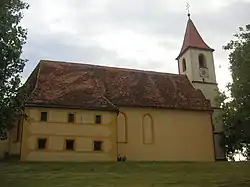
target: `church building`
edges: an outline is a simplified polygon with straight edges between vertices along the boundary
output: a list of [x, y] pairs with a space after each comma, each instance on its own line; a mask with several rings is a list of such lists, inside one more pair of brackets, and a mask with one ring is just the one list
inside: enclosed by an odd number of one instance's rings
[[75, 63], [45, 60], [41, 60], [27, 80], [24, 86], [27, 90], [29, 96], [26, 102], [24, 116], [25, 116], [11, 132], [9, 148], [10, 153], [19, 154], [22, 161], [77, 161], [81, 162], [96, 161], [116, 161], [118, 156], [125, 157], [129, 161], [208, 161], [223, 160], [225, 156], [222, 143], [223, 137], [223, 127], [219, 107], [216, 102], [218, 92], [213, 55], [213, 50], [203, 40], [189, 16], [182, 47], [176, 59], [178, 63], [178, 74], [113, 67], [94, 65], [82, 63]]

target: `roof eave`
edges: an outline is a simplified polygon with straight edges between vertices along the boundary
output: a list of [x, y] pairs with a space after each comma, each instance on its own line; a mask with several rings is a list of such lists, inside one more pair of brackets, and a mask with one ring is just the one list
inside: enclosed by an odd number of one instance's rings
[[[74, 106], [60, 105], [46, 104], [28, 103], [24, 106], [27, 107], [35, 107], [52, 108], [56, 108], [73, 109], [80, 109], [93, 110], [108, 111], [112, 112], [116, 112], [120, 109], [117, 108], [101, 107], [94, 107], [78, 106]], [[154, 106], [137, 106], [121, 105], [117, 106], [120, 107], [140, 107], [146, 107], [162, 109], [182, 110], [195, 111], [205, 111], [203, 112], [209, 111], [213, 111], [213, 109], [209, 107], [205, 108], [196, 108], [178, 107], [164, 107], [158, 106], [160, 107]]]
[[183, 107], [177, 107], [173, 106], [173, 107], [168, 106], [170, 107], [164, 106], [146, 106], [136, 105], [138, 106], [134, 105], [136, 106], [124, 105], [124, 104], [122, 105], [118, 105], [119, 108], [124, 107], [130, 107], [134, 108], [136, 107], [141, 108], [145, 108], [149, 107], [147, 108], [163, 109], [179, 110], [194, 111], [212, 111], [214, 110], [210, 107], [205, 107], [204, 105], [204, 108], [199, 108]]
[[198, 49], [202, 50], [209, 51], [213, 52], [215, 50], [211, 48], [203, 48], [191, 46], [188, 46], [187, 48], [180, 52], [180, 53], [176, 58], [175, 60], [179, 60], [180, 57], [189, 49]]
[[64, 105], [52, 104], [36, 103], [27, 103], [26, 102], [25, 107], [35, 107], [52, 108], [56, 108], [73, 109], [80, 109], [93, 110], [108, 111], [117, 112], [118, 109], [117, 108], [107, 107], [96, 107], [80, 106], [74, 106]]

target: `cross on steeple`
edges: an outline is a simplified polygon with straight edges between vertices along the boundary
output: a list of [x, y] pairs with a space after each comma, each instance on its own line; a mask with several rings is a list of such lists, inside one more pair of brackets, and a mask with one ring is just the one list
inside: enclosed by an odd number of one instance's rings
[[188, 13], [188, 17], [190, 18], [190, 4], [188, 3], [187, 2], [186, 9]]
[[203, 49], [201, 50], [211, 51], [215, 51], [207, 45], [202, 38], [199, 33], [190, 17], [190, 12], [189, 14], [189, 19], [188, 19], [185, 33], [182, 47], [180, 52], [177, 58], [178, 60], [183, 54], [184, 52], [190, 48]]

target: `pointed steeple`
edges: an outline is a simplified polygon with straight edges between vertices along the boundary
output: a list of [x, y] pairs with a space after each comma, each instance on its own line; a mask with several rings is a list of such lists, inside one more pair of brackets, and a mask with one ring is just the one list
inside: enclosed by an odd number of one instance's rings
[[175, 59], [177, 59], [189, 48], [203, 49], [204, 50], [214, 51], [214, 49], [210, 48], [203, 40], [196, 28], [193, 22], [190, 17], [190, 14], [188, 14], [188, 20], [186, 30], [182, 47], [180, 52], [177, 58]]

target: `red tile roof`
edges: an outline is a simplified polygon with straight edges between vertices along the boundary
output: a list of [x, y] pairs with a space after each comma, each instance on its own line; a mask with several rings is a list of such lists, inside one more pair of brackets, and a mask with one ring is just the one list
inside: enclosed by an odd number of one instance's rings
[[169, 108], [181, 109], [202, 110], [211, 110], [210, 102], [206, 100], [203, 94], [199, 91], [195, 90], [185, 75], [172, 74], [139, 70], [100, 66], [87, 64], [49, 61], [41, 61], [26, 83], [26, 85], [32, 84], [33, 90], [30, 95], [26, 105], [32, 105], [81, 108], [92, 109], [116, 110], [120, 107], [124, 106], [133, 107], [146, 107]]
[[203, 40], [196, 28], [192, 20], [189, 17], [187, 24], [186, 30], [182, 47], [180, 52], [177, 58], [178, 59], [187, 49], [191, 47], [194, 48], [208, 50], [214, 51], [214, 49], [210, 48]]

